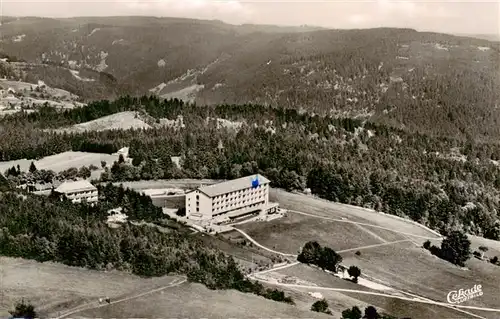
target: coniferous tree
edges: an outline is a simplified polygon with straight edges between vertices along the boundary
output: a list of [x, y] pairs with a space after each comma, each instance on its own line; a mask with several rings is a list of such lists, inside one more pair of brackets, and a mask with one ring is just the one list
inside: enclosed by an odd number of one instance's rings
[[441, 250], [440, 252], [442, 257], [452, 263], [463, 267], [465, 262], [470, 258], [471, 252], [470, 247], [471, 243], [466, 234], [462, 232], [458, 231], [453, 231], [441, 242]]
[[33, 161], [32, 161], [30, 165], [29, 170], [30, 173], [35, 173], [33, 172], [37, 171], [37, 169]]

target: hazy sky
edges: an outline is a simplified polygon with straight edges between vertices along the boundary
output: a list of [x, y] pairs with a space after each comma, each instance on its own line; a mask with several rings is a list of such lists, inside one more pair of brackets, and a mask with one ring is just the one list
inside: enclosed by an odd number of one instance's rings
[[304, 24], [336, 28], [362, 28], [386, 26], [393, 27], [409, 27], [419, 30], [474, 34], [500, 34], [500, 0], [470, 1], [456, 1], [442, 0], [438, 1], [406, 0], [395, 1], [389, 0], [346, 0], [342, 1], [336, 0], [315, 1], [309, 0], [296, 1], [292, 0], [287, 1], [271, 0], [264, 1], [194, 0], [102, 0], [70, 1], [54, 0], [50, 1], [38, 0], [1, 0], [3, 15], [30, 15], [56, 17], [87, 16], [140, 15], [182, 17], [188, 17], [206, 19], [216, 19], [235, 24], [245, 23], [291, 25], [300, 25]]

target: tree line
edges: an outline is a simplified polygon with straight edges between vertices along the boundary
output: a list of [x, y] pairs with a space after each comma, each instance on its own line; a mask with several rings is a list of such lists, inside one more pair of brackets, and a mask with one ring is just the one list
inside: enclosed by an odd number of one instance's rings
[[[133, 164], [116, 163], [101, 176], [106, 181], [122, 181], [169, 178], [199, 178], [230, 179], [256, 173], [265, 174], [272, 182], [272, 186], [289, 190], [310, 188], [315, 195], [331, 200], [371, 208], [414, 220], [440, 232], [445, 235], [456, 228], [495, 240], [500, 239], [500, 223], [498, 212], [500, 205], [500, 172], [496, 164], [500, 157], [500, 145], [413, 133], [360, 119], [313, 115], [288, 109], [251, 105], [196, 106], [177, 100], [161, 100], [153, 96], [136, 98], [126, 96], [114, 101], [99, 101], [82, 108], [58, 112], [48, 107], [37, 113], [8, 115], [1, 120], [0, 157], [5, 160], [24, 158], [38, 158], [67, 150], [101, 152], [113, 152], [124, 146], [129, 146]], [[58, 134], [39, 130], [78, 123], [123, 110], [136, 110], [147, 113], [158, 119], [163, 118], [175, 119], [179, 115], [184, 116], [186, 128], [158, 127], [148, 130], [131, 130]], [[218, 128], [214, 117], [245, 123], [240, 129]], [[181, 168], [172, 164], [170, 156], [181, 156]]]

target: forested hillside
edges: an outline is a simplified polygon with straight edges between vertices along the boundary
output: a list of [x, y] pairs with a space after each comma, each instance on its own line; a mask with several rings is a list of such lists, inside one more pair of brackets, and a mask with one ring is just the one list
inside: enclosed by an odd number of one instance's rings
[[[317, 30], [313, 28], [282, 28], [270, 26], [234, 26], [215, 21], [168, 18], [130, 17], [60, 19], [24, 18], [6, 23], [0, 27], [3, 36], [2, 49], [8, 54], [30, 62], [57, 65], [59, 69], [28, 72], [33, 80], [41, 79], [51, 86], [74, 90], [76, 94], [90, 99], [121, 94], [141, 95], [150, 92], [165, 98], [175, 97], [195, 101], [199, 104], [258, 104], [310, 111], [314, 113], [369, 117], [373, 121], [409, 130], [444, 136], [494, 140], [500, 137], [500, 112], [498, 108], [500, 87], [499, 60], [499, 43], [486, 40], [401, 29], [384, 28], [364, 30]], [[82, 82], [80, 87], [73, 77], [71, 85], [65, 84], [71, 75], [66, 68], [81, 71], [93, 76], [96, 82]]]
[[[201, 106], [187, 105], [178, 100], [160, 100], [154, 97], [131, 98], [125, 97], [112, 102], [108, 101], [95, 102], [86, 107], [60, 112], [47, 107], [36, 113], [11, 115], [0, 120], [0, 158], [7, 160], [22, 158], [35, 158], [72, 149], [76, 151], [113, 152], [124, 146], [130, 146], [130, 155], [133, 159], [133, 166], [116, 163], [102, 175], [102, 179], [112, 181], [184, 177], [221, 179], [234, 178], [259, 172], [268, 177], [277, 188], [294, 189], [312, 188], [313, 193], [328, 199], [377, 209], [399, 216], [405, 216], [445, 233], [458, 228], [493, 239], [500, 239], [500, 224], [498, 210], [500, 203], [500, 174], [499, 170], [500, 148], [499, 144], [475, 143], [454, 138], [440, 138], [406, 131], [358, 119], [314, 116], [283, 108], [272, 108], [256, 105], [235, 105]], [[165, 127], [147, 130], [90, 132], [75, 134], [59, 134], [46, 132], [39, 129], [83, 122], [123, 110], [139, 110], [148, 112], [152, 117], [174, 119], [179, 115], [183, 116], [186, 127], [182, 129]], [[242, 123], [240, 129], [219, 127], [214, 117]], [[173, 165], [169, 156], [181, 156], [182, 170]]]

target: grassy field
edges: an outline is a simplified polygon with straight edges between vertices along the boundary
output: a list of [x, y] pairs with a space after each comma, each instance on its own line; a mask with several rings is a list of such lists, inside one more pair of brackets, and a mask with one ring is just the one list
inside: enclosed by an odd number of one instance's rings
[[292, 194], [279, 189], [270, 189], [270, 201], [279, 202], [282, 207], [287, 209], [299, 211], [323, 217], [337, 219], [345, 218], [349, 221], [372, 224], [398, 231], [424, 237], [438, 237], [434, 233], [420, 226], [407, 221], [400, 220], [392, 216], [375, 212], [375, 211], [363, 208], [331, 202], [321, 199], [299, 194]]
[[[381, 296], [368, 295], [357, 293], [353, 293], [318, 290], [302, 288], [293, 288], [304, 293], [315, 292], [319, 292], [326, 298], [329, 303], [331, 308], [340, 312], [350, 306], [354, 299], [354, 304], [362, 309], [368, 305], [375, 305], [377, 309], [383, 310], [390, 314], [402, 317], [407, 316], [414, 318], [424, 319], [445, 318], [470, 318], [458, 312], [443, 307], [410, 302]], [[332, 287], [344, 289], [354, 289], [363, 291], [380, 292], [376, 290], [370, 289], [336, 277], [315, 268], [303, 265], [297, 265], [292, 267], [278, 271], [281, 274], [297, 277], [307, 281], [313, 282], [324, 287]]]
[[[113, 162], [118, 160], [118, 155], [113, 155], [98, 153], [77, 152], [69, 151], [62, 153], [45, 157], [39, 160], [34, 160], [35, 166], [39, 169], [52, 170], [56, 173], [73, 167], [78, 168], [85, 166], [89, 166], [92, 164], [100, 168], [101, 166], [101, 161], [105, 161], [109, 167], [113, 164]], [[0, 172], [5, 172], [8, 168], [19, 165], [22, 171], [28, 171], [30, 165], [32, 160], [21, 159], [23, 160], [0, 162]]]
[[254, 270], [260, 265], [267, 265], [269, 266], [280, 261], [280, 256], [277, 255], [254, 246], [246, 246], [235, 244], [244, 238], [238, 232], [230, 232], [241, 236], [242, 237], [235, 236], [231, 237], [226, 234], [225, 233], [223, 238], [218, 238], [198, 233], [192, 236], [196, 236], [209, 245], [213, 245], [222, 251], [232, 256], [245, 270], [250, 268]]
[[176, 195], [172, 196], [166, 195], [163, 196], [161, 195], [157, 196], [151, 196], [152, 201], [154, 205], [161, 207], [174, 208], [180, 208], [185, 207], [185, 195]]
[[271, 249], [286, 253], [296, 254], [299, 250], [307, 241], [316, 240], [322, 245], [326, 245], [336, 250], [341, 250], [382, 243], [380, 239], [373, 237], [370, 233], [362, 231], [354, 224], [344, 223], [339, 223], [291, 213], [287, 213], [285, 217], [265, 223], [259, 222], [254, 222], [236, 226], [245, 232], [261, 244]]
[[167, 180], [145, 181], [122, 182], [112, 183], [115, 185], [122, 185], [127, 188], [130, 188], [135, 190], [156, 189], [178, 188], [183, 189], [189, 189], [198, 187], [202, 185], [209, 185], [215, 182], [212, 180], [204, 180], [183, 179], [179, 180]]
[[59, 312], [89, 302], [96, 302], [99, 298], [107, 296], [111, 298], [133, 295], [167, 285], [177, 277], [168, 276], [151, 279], [146, 279], [120, 272], [102, 272], [89, 270], [52, 263], [39, 263], [29, 260], [0, 257], [1, 285], [0, 316], [8, 316], [8, 310], [13, 309], [13, 305], [22, 298], [34, 304], [41, 316], [52, 317], [57, 316]]
[[172, 288], [156, 294], [124, 303], [112, 305], [91, 311], [86, 311], [72, 316], [72, 318], [84, 317], [89, 318], [214, 318], [331, 318], [331, 316], [310, 312], [310, 307], [315, 299], [307, 298], [297, 299], [297, 307], [267, 300], [261, 297], [249, 294], [245, 294], [235, 291], [212, 291], [199, 284], [184, 284], [181, 286]]
[[500, 275], [500, 267], [472, 258], [466, 262], [467, 270], [455, 266], [432, 255], [422, 248], [412, 247], [404, 243], [364, 250], [360, 256], [353, 254], [344, 255], [344, 264], [349, 265], [355, 265], [359, 267], [364, 275], [380, 280], [383, 284], [442, 302], [446, 302], [446, 295], [453, 290], [472, 288], [476, 284], [482, 284], [484, 295], [467, 301], [463, 305], [490, 307], [498, 307], [498, 299], [497, 292]]
[[[80, 305], [87, 304], [98, 306], [98, 298], [109, 296], [113, 302], [122, 298], [132, 297], [170, 284], [178, 277], [172, 276], [146, 279], [119, 272], [103, 272], [88, 270], [51, 263], [39, 263], [22, 259], [0, 257], [2, 285], [0, 311], [0, 316], [8, 316], [8, 311], [12, 309], [14, 304], [22, 298], [34, 304], [41, 317], [55, 317]], [[314, 301], [311, 297], [298, 296], [296, 307], [272, 301], [250, 294], [244, 294], [233, 290], [223, 291], [212, 291], [199, 284], [184, 283], [179, 286], [169, 288], [137, 298], [91, 310], [86, 310], [72, 314], [68, 318], [90, 317], [95, 318], [155, 318], [173, 318], [177, 317], [200, 318], [243, 318], [275, 317], [290, 318], [328, 318], [325, 316], [313, 314], [308, 310]]]
[[135, 112], [129, 111], [127, 112], [121, 112], [107, 116], [91, 121], [74, 125], [70, 127], [58, 129], [52, 131], [59, 132], [73, 132], [96, 131], [100, 131], [114, 129], [122, 130], [131, 129], [136, 129], [151, 128], [148, 124], [138, 118], [135, 117]]

